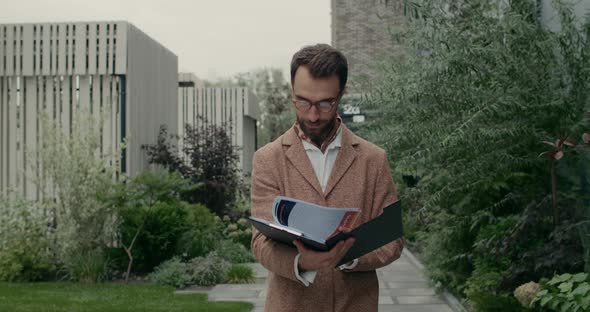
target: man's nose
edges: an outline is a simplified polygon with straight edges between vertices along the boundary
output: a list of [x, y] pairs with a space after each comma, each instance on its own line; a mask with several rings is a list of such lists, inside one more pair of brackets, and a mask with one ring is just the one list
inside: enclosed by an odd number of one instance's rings
[[309, 109], [307, 113], [308, 120], [311, 122], [315, 122], [319, 119], [320, 115], [319, 116], [319, 111], [316, 105], [312, 105]]

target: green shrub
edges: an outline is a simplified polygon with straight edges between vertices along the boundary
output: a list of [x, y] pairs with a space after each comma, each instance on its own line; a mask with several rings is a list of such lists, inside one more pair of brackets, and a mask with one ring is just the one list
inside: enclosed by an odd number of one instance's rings
[[[177, 247], [183, 235], [189, 228], [188, 220], [189, 212], [186, 203], [178, 201], [173, 201], [169, 202], [156, 202], [150, 211], [132, 208], [120, 210], [122, 219], [121, 226], [122, 241], [127, 245], [131, 242], [139, 227], [143, 226], [133, 247], [132, 252], [134, 259], [134, 271], [145, 272], [151, 271], [154, 267], [162, 262], [171, 258], [177, 253]], [[113, 251], [117, 261], [119, 270], [127, 270], [127, 255], [123, 250]]]
[[140, 269], [149, 270], [156, 265], [170, 258], [174, 255], [177, 244], [181, 237], [188, 227], [187, 217], [188, 217], [187, 205], [184, 203], [162, 203], [154, 207], [153, 213], [146, 220], [140, 241], [141, 243], [137, 251], [141, 253], [144, 259], [137, 268]]
[[241, 263], [254, 262], [255, 259], [251, 252], [242, 245], [231, 240], [222, 240], [216, 245], [215, 250], [220, 257], [225, 260], [231, 263]]
[[27, 239], [23, 239], [21, 243], [16, 243], [0, 250], [0, 281], [17, 282], [26, 282], [42, 280], [50, 276], [55, 270], [55, 266], [49, 257], [48, 246], [37, 242], [27, 242]]
[[550, 311], [560, 311], [564, 312], [573, 311], [588, 311], [590, 307], [590, 285], [587, 273], [567, 274], [557, 275], [550, 280], [542, 280], [541, 283], [543, 289], [539, 291], [531, 303], [531, 306], [549, 310]]
[[[177, 173], [171, 173], [161, 168], [156, 169], [144, 171], [139, 175], [118, 184], [104, 198], [107, 205], [115, 207], [119, 215], [118, 224], [120, 235], [118, 243], [120, 250], [110, 250], [118, 270], [127, 272], [128, 268], [133, 271], [149, 272], [157, 265], [175, 255], [176, 248], [181, 236], [188, 228], [187, 218], [188, 214], [187, 204], [181, 201], [179, 193], [184, 190], [193, 187]], [[127, 273], [124, 278], [128, 278]]]
[[227, 132], [226, 126], [204, 123], [202, 126], [194, 127], [187, 124], [185, 128], [183, 140], [184, 145], [180, 151], [176, 145], [179, 136], [168, 134], [166, 126], [161, 126], [157, 141], [153, 144], [149, 144], [142, 146], [147, 153], [150, 163], [160, 165], [173, 172], [178, 172], [186, 179], [201, 186], [183, 192], [182, 199], [190, 203], [202, 203], [217, 214], [221, 215], [228, 212], [234, 207], [239, 189], [243, 187], [239, 172], [238, 164], [239, 158], [236, 147], [232, 143], [231, 134]]
[[65, 268], [68, 279], [76, 281], [93, 283], [106, 281], [109, 277], [110, 273], [110, 261], [101, 248], [89, 251], [84, 251], [79, 254], [71, 256]]
[[41, 208], [18, 197], [11, 199], [0, 197], [0, 280], [4, 281], [19, 282], [36, 281], [46, 279], [56, 271], [55, 260], [52, 256], [46, 218], [43, 214]]
[[[43, 144], [39, 144], [38, 162], [28, 162], [35, 169], [44, 172], [38, 177], [31, 176], [45, 200], [42, 211], [52, 216], [51, 231], [55, 237], [51, 241], [52, 250], [68, 276], [75, 276], [76, 272], [67, 271], [79, 265], [81, 255], [91, 255], [94, 250], [102, 248], [114, 242], [117, 232], [114, 207], [103, 202], [102, 197], [112, 189], [116, 183], [112, 177], [119, 175], [120, 149], [100, 152], [102, 119], [108, 112], [90, 114], [87, 110], [78, 110], [72, 115], [71, 132], [65, 131], [50, 116], [44, 115], [39, 119], [43, 134]], [[44, 224], [49, 224], [47, 219]]]
[[237, 221], [233, 222], [229, 216], [224, 216], [223, 220], [224, 228], [223, 233], [225, 236], [233, 241], [241, 244], [249, 250], [252, 236], [251, 227], [245, 218], [239, 218]]
[[[414, 177], [417, 182], [400, 193], [403, 202], [412, 202], [410, 213], [423, 228], [415, 237], [426, 245], [421, 247], [430, 276], [461, 294], [469, 286], [472, 295], [481, 294], [497, 285], [492, 295], [503, 296], [510, 290], [498, 278], [520, 281], [531, 272], [558, 270], [562, 264], [576, 265], [579, 242], [568, 235], [553, 235], [559, 238], [545, 248], [536, 246], [540, 241], [537, 237], [522, 244], [511, 244], [511, 249], [499, 256], [488, 249], [476, 250], [478, 245], [488, 243], [477, 238], [486, 214], [492, 219], [521, 214], [529, 203], [545, 196], [550, 188], [550, 174], [546, 160], [537, 156], [548, 149], [540, 141], [557, 139], [570, 134], [578, 141], [582, 132], [588, 130], [588, 120], [584, 118], [590, 96], [590, 52], [590, 24], [578, 21], [569, 10], [559, 10], [555, 17], [563, 22], [559, 31], [550, 31], [540, 21], [533, 0], [521, 0], [502, 2], [480, 0], [468, 1], [443, 1], [425, 0], [411, 4], [403, 32], [391, 37], [403, 41], [398, 50], [386, 55], [381, 65], [382, 75], [375, 82], [363, 109], [379, 111], [366, 126], [364, 136], [381, 146], [392, 156], [392, 170], [398, 182], [405, 176]], [[476, 258], [509, 259], [514, 269], [507, 274], [504, 268], [493, 268], [482, 272], [495, 283], [489, 284], [475, 276]], [[533, 224], [519, 238], [528, 239], [527, 234], [543, 225], [542, 218], [539, 223]], [[561, 194], [558, 202], [564, 210], [568, 205]], [[565, 184], [559, 184], [561, 193]]]
[[171, 259], [164, 262], [155, 268], [155, 271], [149, 274], [148, 278], [152, 281], [158, 284], [163, 285], [168, 285], [173, 286], [178, 288], [182, 288], [192, 284], [192, 277], [187, 271], [187, 263], [182, 262], [179, 258], [175, 257]]
[[181, 254], [187, 258], [191, 258], [203, 256], [214, 250], [217, 243], [222, 235], [221, 224], [213, 213], [206, 207], [200, 204], [194, 205], [187, 205], [188, 214], [187, 221], [188, 230], [183, 234], [179, 241], [177, 249], [177, 254]]
[[437, 215], [437, 220], [435, 224], [432, 224], [429, 230], [438, 235], [432, 235], [422, 232], [420, 239], [424, 242], [423, 251], [424, 260], [427, 266], [426, 271], [429, 277], [446, 285], [454, 289], [460, 294], [463, 290], [465, 281], [468, 279], [473, 269], [472, 259], [467, 255], [472, 246], [475, 234], [470, 230], [470, 219], [467, 217], [462, 217], [450, 215], [443, 212]]
[[417, 217], [406, 210], [404, 210], [403, 219], [402, 218], [403, 223], [403, 227], [404, 237], [407, 242], [411, 243], [415, 243], [418, 238], [417, 235], [420, 230], [419, 221], [418, 217]]
[[252, 283], [255, 277], [254, 272], [252, 268], [248, 266], [237, 264], [232, 264], [228, 270], [226, 279], [227, 283], [238, 284], [248, 283]]
[[192, 278], [192, 281], [196, 284], [202, 286], [210, 286], [225, 281], [228, 268], [229, 268], [229, 263], [225, 260], [219, 257], [216, 252], [211, 252], [205, 257], [198, 257], [191, 260], [187, 263], [187, 270]]
[[503, 277], [506, 273], [501, 269], [508, 267], [509, 263], [502, 259], [497, 259], [485, 257], [476, 259], [475, 264], [475, 269], [465, 284], [465, 294], [470, 302], [478, 312], [513, 311], [523, 311], [523, 309], [512, 295], [501, 291], [500, 286]]

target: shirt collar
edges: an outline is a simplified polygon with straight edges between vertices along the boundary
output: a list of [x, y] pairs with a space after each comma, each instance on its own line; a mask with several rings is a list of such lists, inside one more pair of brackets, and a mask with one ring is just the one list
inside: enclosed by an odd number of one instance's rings
[[341, 128], [342, 120], [338, 114], [336, 117], [336, 124], [334, 128], [330, 133], [327, 140], [324, 141], [321, 146], [318, 146], [314, 143], [306, 136], [300, 128], [298, 123], [296, 122], [294, 126], [294, 129], [299, 138], [301, 139], [305, 150], [319, 149], [323, 154], [329, 149], [334, 148], [341, 147], [342, 137], [342, 126]]

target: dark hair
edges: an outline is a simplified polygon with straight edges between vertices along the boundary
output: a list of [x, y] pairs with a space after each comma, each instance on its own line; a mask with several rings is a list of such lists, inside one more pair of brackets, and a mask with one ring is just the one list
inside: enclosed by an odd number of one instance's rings
[[339, 51], [327, 44], [317, 44], [312, 46], [306, 46], [294, 54], [291, 63], [290, 74], [291, 72], [291, 84], [293, 85], [295, 74], [298, 68], [303, 65], [307, 66], [313, 78], [322, 78], [329, 77], [336, 74], [339, 80], [340, 90], [342, 91], [346, 85], [348, 73], [348, 64], [345, 56]]

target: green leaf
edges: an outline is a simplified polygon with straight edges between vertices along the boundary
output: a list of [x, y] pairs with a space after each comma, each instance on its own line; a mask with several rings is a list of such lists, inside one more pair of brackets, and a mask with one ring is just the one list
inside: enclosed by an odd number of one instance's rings
[[590, 306], [590, 296], [585, 296], [587, 297], [582, 298], [582, 300], [580, 300], [580, 306], [585, 310], [587, 310]]
[[579, 296], [577, 295], [583, 296], [587, 294], [590, 289], [590, 284], [589, 284], [586, 282], [584, 282], [576, 287], [572, 292], [572, 294], [575, 296]]
[[588, 274], [586, 273], [577, 273], [579, 274], [575, 274], [570, 281], [578, 283], [587, 280]]
[[566, 292], [570, 292], [571, 291], [573, 287], [573, 283], [569, 282], [567, 282], [559, 285], [558, 287], [562, 293]]
[[566, 274], [554, 276], [548, 283], [550, 285], [556, 285], [571, 279], [571, 274], [567, 273]]
[[541, 297], [546, 295], [548, 292], [548, 290], [546, 289], [544, 289], [542, 290], [537, 293], [537, 297]]
[[548, 305], [550, 309], [554, 310], [558, 310], [557, 309], [562, 302], [563, 301], [557, 300], [552, 300]]
[[547, 296], [546, 296], [541, 299], [540, 304], [542, 307], [546, 306], [548, 302], [549, 302], [553, 299], [555, 298], [551, 295]]
[[564, 312], [568, 312], [571, 311], [571, 308], [574, 304], [574, 302], [570, 302], [572, 301], [568, 302], [567, 302], [563, 305], [562, 305], [560, 310]]

